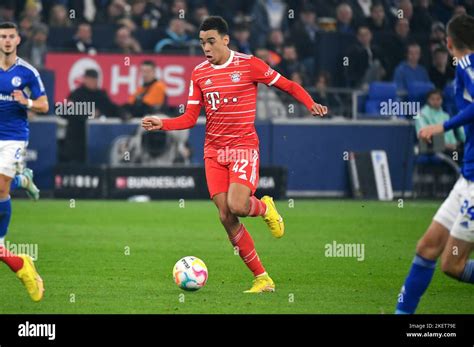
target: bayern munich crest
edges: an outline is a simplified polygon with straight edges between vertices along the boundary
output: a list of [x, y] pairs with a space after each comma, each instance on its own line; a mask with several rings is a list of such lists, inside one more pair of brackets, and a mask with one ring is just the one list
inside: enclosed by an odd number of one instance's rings
[[239, 82], [241, 78], [241, 74], [237, 72], [235, 72], [230, 75], [232, 82], [237, 83], [235, 82]]

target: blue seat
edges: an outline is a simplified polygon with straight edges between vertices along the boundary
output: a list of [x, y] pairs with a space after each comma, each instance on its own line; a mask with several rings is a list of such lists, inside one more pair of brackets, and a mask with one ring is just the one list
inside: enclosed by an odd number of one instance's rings
[[392, 82], [370, 82], [367, 98], [365, 102], [365, 110], [366, 116], [373, 117], [380, 117], [381, 102], [388, 102], [390, 99], [394, 101], [398, 101], [397, 91], [396, 84]]
[[435, 88], [434, 84], [430, 82], [412, 82], [407, 84], [407, 101], [425, 103], [427, 93]]
[[366, 115], [364, 116], [373, 117], [379, 117], [380, 113], [380, 107], [381, 101], [377, 100], [367, 100], [365, 103], [365, 111]]
[[371, 100], [384, 100], [393, 99], [397, 98], [397, 88], [395, 83], [391, 82], [373, 82], [369, 84], [368, 99]]

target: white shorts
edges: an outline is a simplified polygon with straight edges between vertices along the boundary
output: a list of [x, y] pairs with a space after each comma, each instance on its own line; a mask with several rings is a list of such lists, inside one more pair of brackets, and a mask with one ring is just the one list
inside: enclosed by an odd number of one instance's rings
[[438, 210], [433, 219], [447, 228], [450, 232], [451, 236], [469, 242], [474, 243], [474, 182], [467, 180], [461, 176], [456, 183], [448, 196]]
[[6, 141], [0, 141], [0, 174], [13, 178], [16, 174], [23, 171], [24, 159], [26, 151], [27, 141], [4, 140]]

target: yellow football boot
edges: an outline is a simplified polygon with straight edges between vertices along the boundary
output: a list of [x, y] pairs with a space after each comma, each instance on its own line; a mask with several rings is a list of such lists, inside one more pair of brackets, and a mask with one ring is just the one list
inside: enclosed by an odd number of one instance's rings
[[280, 215], [276, 209], [275, 204], [273, 200], [270, 196], [264, 196], [260, 199], [267, 205], [267, 211], [263, 217], [272, 234], [276, 238], [281, 238], [284, 234], [284, 224], [283, 219]]
[[38, 302], [43, 298], [44, 288], [43, 281], [36, 270], [32, 258], [28, 255], [20, 254], [22, 255], [17, 255], [22, 258], [24, 262], [23, 267], [17, 271], [16, 275], [22, 282], [25, 286], [30, 296], [33, 301]]
[[258, 276], [254, 279], [252, 288], [246, 291], [243, 292], [246, 293], [255, 293], [270, 292], [274, 292], [275, 290], [275, 285], [273, 281], [269, 276], [267, 273]]

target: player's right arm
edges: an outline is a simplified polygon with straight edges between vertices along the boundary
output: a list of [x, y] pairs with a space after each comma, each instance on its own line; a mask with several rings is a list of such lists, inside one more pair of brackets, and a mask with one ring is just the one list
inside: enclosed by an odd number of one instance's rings
[[18, 89], [13, 91], [12, 95], [15, 101], [37, 113], [47, 113], [49, 109], [48, 101], [45, 90], [44, 85], [38, 72], [35, 70], [31, 75], [28, 86], [30, 90], [30, 97], [26, 97], [23, 91]]
[[157, 130], [162, 130], [166, 131], [173, 130], [182, 130], [192, 128], [196, 124], [201, 108], [203, 101], [202, 92], [199, 86], [196, 82], [195, 75], [195, 70], [194, 70], [191, 77], [186, 110], [181, 116], [174, 118], [166, 119], [162, 119], [156, 116], [147, 116], [142, 119], [142, 127], [146, 130], [150, 131]]

